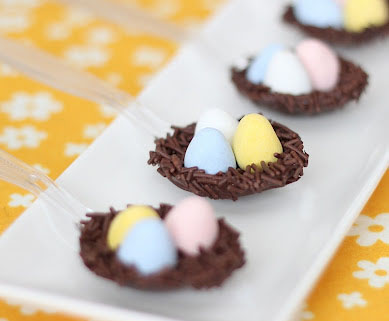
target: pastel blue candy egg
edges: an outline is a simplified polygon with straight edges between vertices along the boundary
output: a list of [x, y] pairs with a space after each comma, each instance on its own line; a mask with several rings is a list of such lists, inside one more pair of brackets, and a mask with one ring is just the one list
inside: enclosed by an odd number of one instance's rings
[[202, 129], [196, 133], [189, 145], [186, 152], [184, 160], [184, 164], [186, 168], [197, 167], [203, 170], [208, 174], [216, 174], [219, 172], [227, 172], [228, 168], [231, 167], [236, 168], [236, 161], [231, 146], [222, 133], [216, 129], [207, 127]]
[[140, 221], [134, 225], [120, 246], [117, 252], [117, 257], [123, 264], [135, 266], [142, 275], [147, 275], [159, 272], [160, 271], [165, 268], [174, 266], [177, 262], [177, 251], [169, 233], [162, 220], [148, 218]]
[[336, 28], [342, 28], [344, 24], [344, 19], [342, 9], [340, 5], [334, 0], [296, 0], [294, 6], [294, 13], [298, 21], [303, 24], [323, 28], [331, 27]]
[[279, 51], [284, 49], [284, 46], [279, 44], [272, 44], [262, 50], [260, 54], [252, 60], [247, 70], [246, 77], [251, 83], [258, 84], [262, 83], [265, 77], [266, 73], [268, 69], [268, 66], [273, 56]]

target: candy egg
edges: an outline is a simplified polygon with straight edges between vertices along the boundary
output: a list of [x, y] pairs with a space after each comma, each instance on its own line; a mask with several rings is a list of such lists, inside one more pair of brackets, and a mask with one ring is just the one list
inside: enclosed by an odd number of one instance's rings
[[270, 63], [264, 80], [264, 84], [272, 89], [273, 93], [274, 92], [296, 95], [310, 93], [312, 89], [309, 77], [303, 65], [297, 56], [289, 50], [284, 50], [276, 53]]
[[266, 72], [269, 64], [272, 58], [276, 53], [284, 48], [284, 46], [277, 44], [272, 44], [261, 51], [259, 55], [253, 59], [248, 68], [246, 73], [246, 77], [251, 83], [258, 84], [262, 83], [265, 77]]
[[343, 14], [341, 6], [333, 0], [296, 0], [294, 6], [294, 14], [297, 20], [302, 24], [309, 25], [321, 28], [333, 27], [334, 28], [343, 28]]
[[117, 248], [122, 242], [130, 229], [140, 220], [146, 218], [160, 219], [159, 215], [152, 208], [148, 206], [140, 206], [134, 205], [129, 207], [121, 212], [115, 217], [111, 223], [108, 231], [107, 240], [109, 248], [113, 250]]
[[335, 0], [336, 3], [341, 6], [342, 9], [345, 5], [347, 1], [348, 0]]
[[248, 114], [241, 119], [233, 139], [233, 148], [238, 165], [241, 169], [245, 170], [248, 165], [256, 164], [260, 168], [262, 168], [261, 164], [262, 160], [266, 163], [278, 161], [274, 155], [276, 153], [282, 154], [283, 150], [282, 146], [271, 124], [264, 116], [257, 114]]
[[389, 9], [386, 0], [348, 0], [345, 5], [345, 30], [352, 32], [360, 32], [369, 27], [379, 26], [383, 25], [389, 21]]
[[146, 218], [138, 222], [129, 232], [120, 246], [117, 252], [118, 259], [124, 264], [129, 266], [131, 265], [135, 266], [140, 273], [144, 275], [147, 275], [159, 272], [163, 269], [174, 266], [177, 262], [177, 252], [172, 239], [162, 220], [158, 220], [150, 218]]
[[234, 133], [238, 124], [237, 119], [233, 118], [230, 114], [220, 109], [216, 108], [212, 108], [205, 111], [200, 117], [196, 125], [195, 134], [199, 132], [201, 129], [209, 127], [210, 128], [214, 128], [220, 131], [231, 144]]
[[177, 247], [186, 254], [191, 255], [198, 255], [200, 247], [206, 250], [210, 248], [216, 241], [219, 231], [218, 222], [211, 206], [207, 201], [199, 197], [190, 197], [183, 200], [173, 207], [165, 219], [165, 224]]
[[296, 52], [304, 66], [311, 80], [312, 85], [314, 89], [322, 91], [328, 91], [334, 88], [338, 82], [340, 71], [340, 63], [336, 53], [323, 42], [315, 39], [308, 39], [301, 42], [296, 48]]
[[197, 167], [203, 170], [208, 174], [216, 174], [219, 172], [227, 172], [228, 168], [231, 167], [236, 168], [236, 164], [234, 155], [230, 145], [222, 133], [216, 129], [207, 127], [202, 129], [194, 136], [187, 149], [184, 160], [184, 164], [186, 168]]

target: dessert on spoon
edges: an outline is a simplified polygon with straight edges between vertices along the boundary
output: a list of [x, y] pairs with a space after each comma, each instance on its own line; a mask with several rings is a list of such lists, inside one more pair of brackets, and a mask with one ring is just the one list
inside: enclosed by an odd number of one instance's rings
[[158, 172], [180, 188], [200, 196], [208, 197], [212, 199], [227, 199], [236, 200], [240, 197], [261, 192], [270, 189], [282, 187], [300, 179], [303, 174], [303, 168], [308, 166], [308, 155], [304, 150], [303, 143], [299, 135], [282, 124], [272, 121], [259, 114], [247, 114], [239, 121], [220, 109], [210, 109], [200, 116], [198, 123], [194, 123], [184, 127], [173, 127], [174, 133], [163, 138], [156, 139], [156, 149], [150, 152], [149, 164], [158, 166]]
[[238, 91], [256, 104], [263, 105], [288, 114], [306, 114], [311, 115], [338, 109], [353, 101], [358, 101], [368, 84], [368, 76], [362, 68], [340, 56], [322, 41], [312, 38], [301, 41], [293, 50], [279, 44], [273, 44], [266, 47], [255, 57], [247, 57], [240, 65], [231, 67], [231, 78]]
[[130, 205], [124, 211], [117, 211], [112, 208], [109, 213], [101, 213], [89, 214], [90, 220], [82, 222], [80, 241], [80, 254], [85, 265], [97, 275], [112, 280], [118, 284], [143, 289], [171, 289], [185, 287], [200, 289], [220, 286], [237, 269], [243, 266], [245, 262], [244, 254], [239, 241], [239, 234], [222, 219], [216, 218], [210, 205], [205, 199], [194, 196], [184, 199], [175, 206], [161, 204], [158, 209], [147, 206]]
[[308, 35], [318, 38], [331, 43], [348, 46], [361, 45], [373, 40], [389, 36], [389, 0], [298, 0], [293, 2], [295, 4], [287, 6], [282, 19], [287, 23], [296, 27]]
[[[96, 213], [84, 205], [43, 173], [10, 155], [0, 149], [0, 179], [24, 188], [38, 197], [48, 205], [47, 212], [54, 233], [67, 243], [75, 253], [79, 253], [84, 263], [91, 271], [100, 276], [114, 281], [121, 285], [145, 289], [169, 289], [182, 287], [207, 288], [219, 286], [237, 269], [243, 266], [245, 262], [244, 252], [241, 247], [238, 233], [222, 219], [217, 219], [211, 206], [206, 200], [198, 197], [190, 197], [178, 203], [175, 207], [165, 204], [156, 209], [149, 206], [132, 205], [120, 212], [111, 208], [110, 213]], [[57, 215], [66, 216], [60, 222], [68, 227], [58, 226]], [[75, 246], [78, 236], [79, 244]]]

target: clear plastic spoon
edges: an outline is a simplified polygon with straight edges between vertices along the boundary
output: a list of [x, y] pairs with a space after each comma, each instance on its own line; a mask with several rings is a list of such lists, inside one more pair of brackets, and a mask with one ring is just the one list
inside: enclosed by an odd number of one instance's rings
[[105, 19], [121, 26], [129, 30], [140, 30], [144, 32], [154, 34], [173, 41], [182, 45], [186, 43], [196, 41], [201, 44], [201, 48], [207, 50], [208, 53], [216, 57], [220, 63], [220, 60], [229, 65], [230, 61], [224, 60], [224, 52], [218, 47], [214, 46], [212, 42], [202, 36], [201, 31], [189, 27], [179, 26], [150, 12], [145, 11], [134, 4], [128, 2], [124, 4], [117, 2], [102, 0], [59, 0], [62, 2], [70, 5], [83, 7], [90, 12]]
[[[108, 83], [90, 74], [72, 66], [65, 61], [45, 52], [28, 45], [8, 39], [0, 37], [0, 60], [8, 65], [32, 78], [63, 91], [94, 102], [114, 108], [132, 122], [133, 124], [142, 128], [155, 137], [164, 137], [171, 129], [171, 124], [162, 119], [146, 106], [140, 105], [136, 98], [125, 92], [112, 86]], [[179, 28], [172, 26], [144, 13], [142, 16], [149, 17], [151, 30], [158, 30], [166, 36], [175, 39], [179, 38], [181, 42], [192, 39], [201, 43], [201, 47], [216, 56], [219, 61], [224, 57], [204, 39], [197, 37], [190, 37], [191, 34], [187, 32], [179, 32]], [[232, 64], [242, 69], [247, 66], [247, 59], [240, 58]], [[131, 9], [122, 12], [127, 18], [126, 14], [137, 17], [138, 13], [133, 13]], [[120, 10], [116, 10], [111, 16], [116, 16]], [[85, 3], [91, 5], [89, 0]], [[108, 12], [108, 8], [102, 12]], [[135, 21], [141, 20], [139, 17]]]
[[0, 149], [0, 179], [20, 187], [30, 192], [41, 199], [47, 207], [49, 220], [55, 233], [73, 249], [77, 250], [77, 244], [78, 226], [81, 220], [87, 219], [86, 214], [94, 211], [84, 205], [63, 188], [57, 185], [54, 181], [38, 170]]
[[0, 60], [8, 65], [32, 78], [42, 82], [50, 86], [85, 99], [114, 108], [127, 118], [134, 124], [141, 127], [155, 137], [165, 136], [170, 129], [170, 124], [160, 118], [148, 108], [139, 104], [132, 96], [125, 92], [111, 86], [107, 83], [92, 75], [75, 68], [64, 61], [33, 47], [11, 40], [0, 37]]
[[125, 28], [131, 30], [140, 30], [144, 32], [153, 34], [181, 43], [192, 37], [190, 31], [186, 30], [158, 17], [143, 10], [130, 3], [122, 4], [105, 0], [59, 0], [62, 2], [72, 6], [83, 7], [90, 12], [105, 19], [121, 25]]

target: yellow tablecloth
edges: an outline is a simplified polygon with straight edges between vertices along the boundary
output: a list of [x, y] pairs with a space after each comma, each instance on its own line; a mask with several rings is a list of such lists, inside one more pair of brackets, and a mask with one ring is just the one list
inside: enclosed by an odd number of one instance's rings
[[[53, 0], [0, 0], [0, 34], [29, 43], [66, 60], [135, 95], [145, 86], [154, 73], [166, 63], [175, 51], [177, 45], [165, 39], [135, 31], [129, 31], [94, 16], [88, 11], [67, 6]], [[69, 164], [99, 135], [115, 116], [110, 109], [63, 93], [31, 80], [0, 62], [0, 147], [44, 171], [53, 178], [58, 177]], [[389, 171], [387, 171], [379, 186], [367, 204], [308, 300], [305, 308], [301, 315], [301, 320], [334, 321], [389, 321]], [[222, 0], [111, 0], [122, 3], [131, 2], [149, 10], [160, 17], [182, 25], [197, 25], [219, 6]], [[0, 181], [0, 234], [12, 223], [34, 199], [30, 193]], [[44, 311], [9, 301], [0, 301], [0, 321], [30, 320], [53, 321], [78, 319], [51, 311]]]

